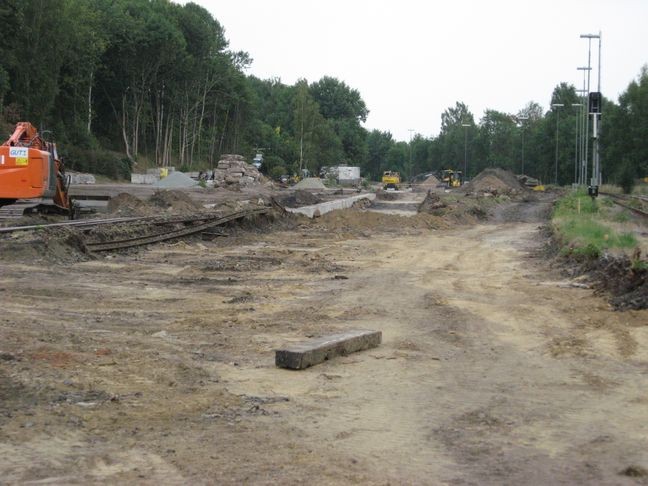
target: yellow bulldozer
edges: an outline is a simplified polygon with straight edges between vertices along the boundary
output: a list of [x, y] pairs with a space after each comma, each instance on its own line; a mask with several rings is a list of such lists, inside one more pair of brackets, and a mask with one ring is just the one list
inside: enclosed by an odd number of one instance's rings
[[393, 190], [398, 190], [401, 182], [400, 173], [395, 171], [386, 171], [383, 173], [382, 180], [383, 188], [386, 190], [392, 189]]
[[441, 171], [440, 178], [443, 183], [449, 188], [453, 188], [462, 186], [463, 181], [463, 175], [462, 171], [459, 171], [451, 169], [446, 169]]

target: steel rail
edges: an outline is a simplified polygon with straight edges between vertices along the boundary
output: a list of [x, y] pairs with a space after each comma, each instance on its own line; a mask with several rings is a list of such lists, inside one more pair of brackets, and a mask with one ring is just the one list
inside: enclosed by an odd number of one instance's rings
[[648, 218], [648, 212], [642, 210], [628, 205], [620, 202], [620, 201], [627, 201], [633, 199], [637, 199], [643, 201], [647, 200], [640, 196], [625, 195], [621, 195], [609, 193], [600, 192], [600, 194], [611, 197], [614, 203], [631, 211], [640, 216], [644, 218]]
[[130, 217], [108, 218], [85, 220], [79, 220], [31, 225], [4, 227], [0, 228], [0, 233], [8, 233], [31, 230], [39, 230], [57, 227], [75, 227], [98, 226], [107, 224], [133, 222], [149, 222], [156, 225], [182, 223], [212, 219], [218, 216], [213, 213], [203, 213], [189, 217], [178, 217], [152, 216]]
[[101, 242], [94, 242], [86, 243], [86, 247], [91, 251], [96, 252], [124, 249], [164, 241], [194, 234], [214, 226], [217, 226], [235, 220], [244, 218], [253, 215], [264, 214], [271, 210], [266, 207], [250, 210], [240, 211], [223, 216], [217, 217], [201, 224], [156, 234], [152, 234], [124, 239]]
[[55, 227], [63, 227], [70, 226], [74, 227], [93, 226], [116, 223], [149, 220], [159, 217], [155, 217], [130, 217], [114, 218], [85, 220], [78, 220], [54, 223], [8, 227], [0, 228], [0, 233], [8, 233], [20, 231], [45, 229]]

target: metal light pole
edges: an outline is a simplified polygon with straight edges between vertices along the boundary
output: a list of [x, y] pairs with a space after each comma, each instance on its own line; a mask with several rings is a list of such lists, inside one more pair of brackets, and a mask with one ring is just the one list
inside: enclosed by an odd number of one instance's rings
[[578, 113], [575, 119], [575, 153], [574, 172], [574, 185], [578, 184], [578, 170], [579, 164], [578, 165], [579, 156], [578, 158], [579, 152], [579, 145], [578, 141], [579, 129], [579, 124], [580, 114], [583, 104], [581, 103], [572, 103], [571, 106], [574, 107], [578, 107]]
[[581, 164], [579, 174], [579, 184], [583, 185], [587, 183], [588, 163], [588, 149], [589, 145], [587, 136], [588, 124], [587, 101], [589, 92], [587, 88], [586, 79], [591, 67], [580, 67], [576, 69], [583, 71], [583, 90], [577, 90], [577, 92], [581, 93], [581, 101], [583, 105], [581, 113], [581, 132], [580, 155]]
[[465, 141], [464, 148], [464, 166], [463, 179], [464, 181], [468, 179], [467, 166], [467, 130], [470, 125], [470, 124], [461, 123], [464, 128]]
[[[555, 163], [554, 184], [558, 186], [558, 136], [559, 116], [559, 112], [560, 111], [556, 110], [556, 130], [555, 153]], [[564, 107], [564, 104], [560, 103], [553, 103], [551, 108], [557, 108]]]
[[[592, 39], [599, 39], [599, 90], [600, 88], [600, 33], [598, 34], [581, 34], [579, 38], [584, 38], [588, 40], [588, 59], [587, 82], [587, 98], [589, 101], [590, 85], [591, 59], [591, 43]], [[586, 112], [586, 133], [585, 158], [587, 165], [589, 148], [589, 115], [587, 115], [588, 109]], [[592, 161], [593, 169], [591, 185], [599, 185], [595, 183], [598, 179], [598, 172], [593, 172], [597, 170], [598, 160]], [[596, 158], [598, 158], [598, 148], [597, 146], [593, 148], [596, 152]], [[585, 177], [584, 183], [587, 183], [587, 177]], [[595, 144], [599, 143], [595, 137]]]
[[415, 129], [408, 129], [409, 135], [409, 160], [408, 177], [411, 183], [412, 171], [412, 133]]
[[525, 162], [525, 124], [524, 122], [530, 118], [527, 116], [521, 116], [519, 117], [518, 118], [518, 122], [519, 120], [522, 130], [522, 155], [521, 170], [521, 174], [523, 175], [525, 174], [524, 170]]
[[[599, 107], [599, 113], [593, 114], [593, 162], [592, 186], [595, 188], [594, 193], [598, 196], [598, 188], [601, 183], [600, 153], [599, 149], [600, 129], [600, 109], [603, 107]], [[599, 31], [598, 38], [599, 42], [598, 51], [598, 80], [597, 91], [600, 97], [601, 89], [601, 31]], [[602, 103], [602, 95], [599, 103]]]

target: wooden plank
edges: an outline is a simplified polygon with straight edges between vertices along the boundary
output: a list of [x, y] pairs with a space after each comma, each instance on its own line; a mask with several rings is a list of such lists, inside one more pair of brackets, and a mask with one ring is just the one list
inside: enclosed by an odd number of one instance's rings
[[276, 350], [275, 363], [277, 367], [293, 369], [304, 369], [338, 356], [344, 356], [356, 352], [377, 347], [382, 341], [382, 331], [362, 330], [351, 330], [340, 334], [331, 335], [299, 343], [289, 345], [281, 349]]

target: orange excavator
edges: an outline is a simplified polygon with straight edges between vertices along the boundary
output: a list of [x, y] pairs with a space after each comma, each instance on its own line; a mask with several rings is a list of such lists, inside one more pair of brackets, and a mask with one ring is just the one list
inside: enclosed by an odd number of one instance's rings
[[21, 122], [16, 125], [13, 135], [0, 146], [0, 219], [18, 218], [32, 212], [56, 213], [72, 215], [72, 206], [68, 192], [69, 180], [65, 173], [63, 162], [59, 159], [55, 143], [43, 139], [35, 127], [28, 122]]

